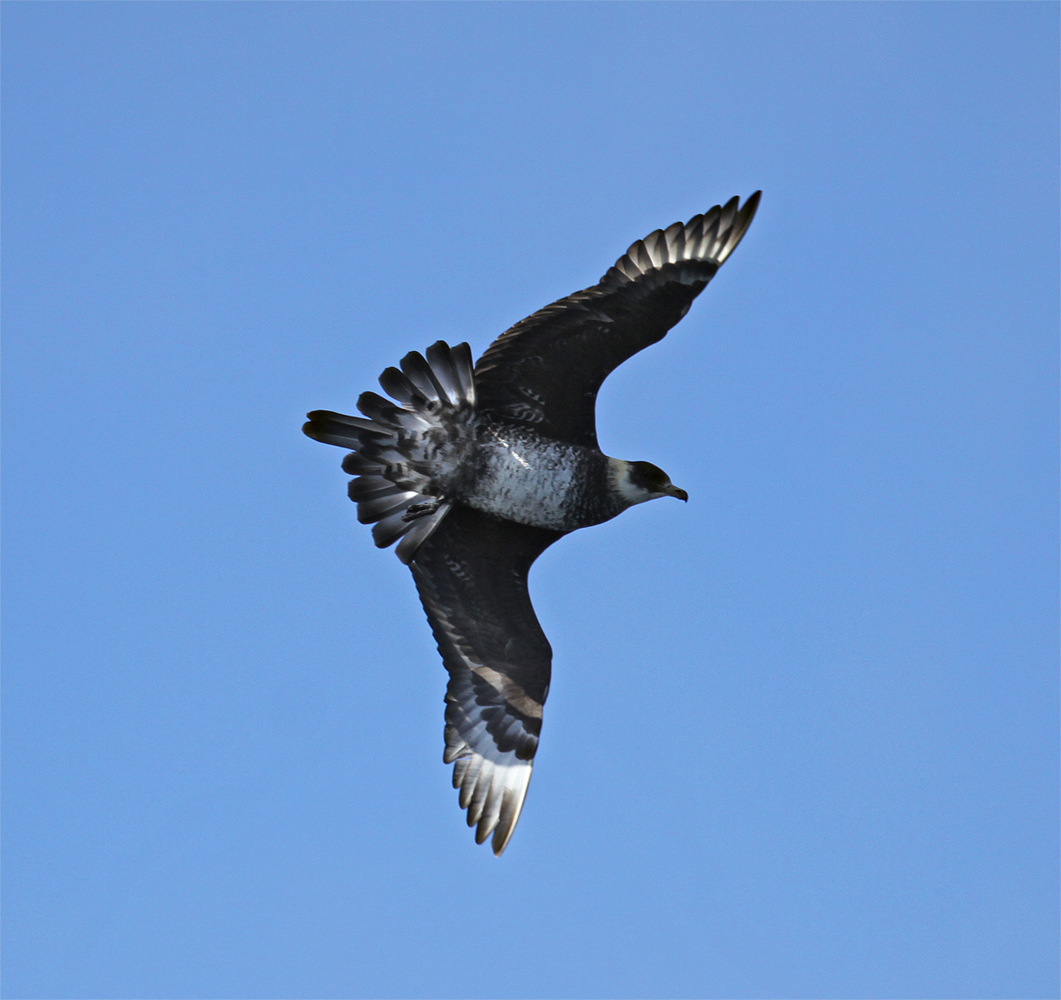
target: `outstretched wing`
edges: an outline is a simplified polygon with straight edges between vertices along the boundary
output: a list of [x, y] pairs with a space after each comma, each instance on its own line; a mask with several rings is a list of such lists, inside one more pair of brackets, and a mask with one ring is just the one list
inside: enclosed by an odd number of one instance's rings
[[480, 410], [531, 427], [548, 437], [596, 448], [595, 403], [597, 392], [607, 375], [629, 357], [660, 339], [685, 315], [692, 303], [741, 240], [753, 218], [761, 195], [757, 190], [740, 208], [737, 196], [684, 224], [676, 223], [634, 243], [596, 285], [547, 306], [504, 332], [479, 359], [474, 372]]
[[460, 805], [468, 811], [468, 826], [477, 826], [476, 841], [482, 843], [493, 833], [492, 847], [496, 856], [504, 851], [518, 820], [531, 775], [550, 678], [551, 648], [533, 611], [526, 583], [530, 564], [563, 533], [514, 524], [457, 504], [417, 551], [410, 567], [450, 678], [446, 696], [444, 762], [454, 764], [453, 784], [460, 789]]

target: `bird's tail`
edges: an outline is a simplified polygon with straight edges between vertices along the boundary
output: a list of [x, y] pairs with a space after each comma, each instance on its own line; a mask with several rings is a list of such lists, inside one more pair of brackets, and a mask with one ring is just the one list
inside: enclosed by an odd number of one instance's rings
[[412, 351], [401, 360], [401, 369], [389, 367], [380, 375], [380, 385], [398, 404], [370, 391], [359, 396], [357, 407], [364, 417], [353, 417], [330, 411], [312, 411], [302, 430], [317, 441], [351, 449], [342, 464], [345, 471], [356, 477], [349, 485], [349, 497], [358, 504], [358, 521], [375, 524], [371, 532], [378, 547], [385, 547], [400, 539], [395, 553], [405, 564], [411, 562], [418, 548], [436, 528], [451, 506], [432, 489], [432, 464], [428, 455], [436, 455], [453, 436], [453, 426], [473, 416], [476, 399], [471, 352], [467, 342], [451, 347], [440, 340], [426, 350], [426, 357]]

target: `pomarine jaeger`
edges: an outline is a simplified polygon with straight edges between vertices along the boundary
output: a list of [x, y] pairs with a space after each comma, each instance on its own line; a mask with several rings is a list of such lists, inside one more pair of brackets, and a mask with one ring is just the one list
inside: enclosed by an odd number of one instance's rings
[[479, 844], [491, 837], [495, 856], [504, 852], [518, 820], [531, 776], [550, 679], [552, 650], [530, 602], [527, 573], [539, 554], [568, 532], [609, 520], [633, 505], [664, 496], [688, 499], [653, 463], [608, 458], [599, 448], [595, 431], [595, 399], [606, 376], [629, 357], [659, 340], [676, 324], [742, 239], [760, 203], [758, 190], [740, 206], [738, 198], [635, 242], [597, 284], [545, 307], [501, 334], [473, 367], [470, 345], [436, 342], [423, 354], [413, 351], [380, 375], [380, 385], [397, 403], [369, 391], [358, 397], [359, 418], [328, 411], [311, 411], [303, 432], [319, 441], [351, 450], [342, 462], [360, 523], [370, 523], [377, 547], [397, 543], [396, 554], [410, 569], [450, 678], [446, 694], [444, 762], [454, 764], [453, 783]]

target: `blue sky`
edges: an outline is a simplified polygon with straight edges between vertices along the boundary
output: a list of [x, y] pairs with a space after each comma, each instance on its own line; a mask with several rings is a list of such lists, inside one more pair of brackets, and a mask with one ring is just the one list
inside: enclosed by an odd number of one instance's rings
[[[472, 997], [1023, 998], [1057, 996], [1057, 651], [1058, 7], [1054, 4], [9, 4], [4, 5], [5, 997], [76, 998]], [[535, 775], [518, 831], [502, 860], [474, 844], [441, 761], [444, 673], [407, 571], [356, 523], [337, 452], [300, 435], [306, 409], [345, 409], [407, 350], [467, 339], [476, 354], [527, 312], [596, 281], [635, 238], [760, 187], [763, 205], [746, 239], [679, 327], [608, 380], [597, 411], [605, 451], [662, 465], [692, 500], [648, 504], [554, 546], [532, 570], [531, 593], [554, 650], [554, 675]]]

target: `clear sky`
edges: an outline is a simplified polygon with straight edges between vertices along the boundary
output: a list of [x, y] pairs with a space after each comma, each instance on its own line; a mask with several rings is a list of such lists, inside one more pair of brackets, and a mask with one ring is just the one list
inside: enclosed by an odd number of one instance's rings
[[[58, 998], [1036, 998], [1057, 996], [1057, 648], [1058, 16], [1057, 4], [6, 4], [3, 12], [5, 344], [5, 997]], [[300, 434], [308, 408], [345, 409], [407, 350], [467, 339], [478, 356], [500, 331], [542, 305], [595, 282], [635, 238], [760, 187], [763, 204], [745, 240], [677, 329], [608, 380], [597, 411], [605, 451], [661, 465], [692, 499], [650, 503], [553, 546], [531, 572], [531, 592], [554, 649], [553, 682], [534, 779], [519, 828], [501, 860], [473, 843], [441, 759], [444, 673], [407, 570], [356, 522], [338, 452]]]

